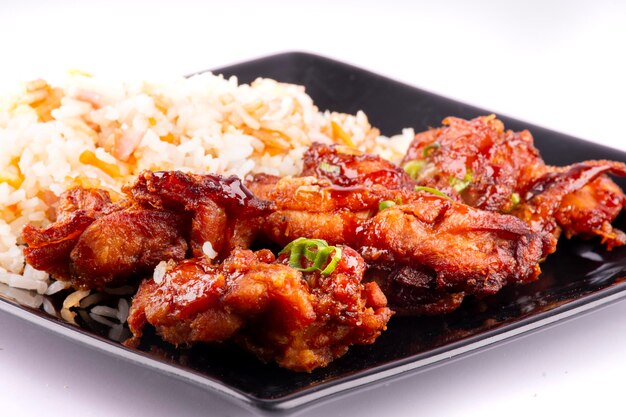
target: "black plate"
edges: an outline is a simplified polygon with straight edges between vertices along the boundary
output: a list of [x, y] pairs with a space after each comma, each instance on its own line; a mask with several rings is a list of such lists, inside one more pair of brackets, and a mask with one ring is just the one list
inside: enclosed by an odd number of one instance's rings
[[[411, 371], [420, 370], [583, 312], [626, 296], [626, 247], [607, 252], [596, 242], [560, 241], [558, 250], [543, 266], [541, 279], [531, 285], [507, 287], [496, 296], [481, 301], [469, 300], [456, 312], [444, 317], [420, 318], [392, 318], [387, 331], [371, 346], [358, 346], [328, 367], [309, 374], [292, 373], [272, 365], [264, 365], [248, 354], [229, 345], [196, 347], [188, 350], [174, 350], [154, 339], [138, 352], [106, 339], [98, 331], [71, 326], [40, 311], [22, 306], [9, 298], [0, 298], [0, 309], [41, 325], [53, 331], [106, 351], [114, 355], [160, 371], [234, 398], [243, 405], [274, 410], [290, 410], [329, 396]], [[213, 72], [238, 76], [240, 82], [250, 82], [259, 77], [268, 77], [305, 86], [319, 108], [351, 113], [364, 109], [372, 124], [388, 135], [399, 133], [403, 127], [412, 127], [419, 131], [438, 124], [447, 115], [469, 118], [493, 112], [465, 105], [339, 62], [304, 53], [285, 53], [219, 69]], [[562, 165], [586, 159], [603, 159], [626, 160], [625, 153], [501, 116], [507, 127], [516, 130], [529, 129], [534, 135], [537, 146], [548, 163]], [[623, 215], [617, 222], [623, 229], [626, 223]], [[626, 182], [621, 178], [618, 182], [624, 188]]]

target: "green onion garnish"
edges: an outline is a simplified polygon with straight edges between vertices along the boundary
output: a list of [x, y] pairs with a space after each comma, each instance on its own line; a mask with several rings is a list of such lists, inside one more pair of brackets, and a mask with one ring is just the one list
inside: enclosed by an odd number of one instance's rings
[[463, 179], [459, 179], [455, 177], [451, 177], [449, 181], [450, 185], [453, 189], [459, 193], [460, 193], [468, 187], [471, 183], [473, 179], [472, 171], [468, 170], [467, 170], [465, 175]]
[[410, 178], [415, 179], [417, 179], [418, 176], [421, 171], [424, 167], [426, 163], [425, 161], [419, 160], [414, 160], [406, 163], [403, 167], [404, 171], [408, 174]]
[[428, 192], [432, 194], [446, 198], [450, 200], [451, 200], [451, 198], [440, 190], [431, 187], [421, 186], [415, 186], [414, 191], [423, 191]]
[[521, 202], [521, 198], [519, 194], [515, 192], [513, 193], [512, 193], [510, 197], [511, 203], [515, 206], [517, 205]]
[[427, 146], [423, 149], [423, 155], [424, 157], [428, 157], [430, 155], [431, 151], [433, 151], [439, 148], [440, 148], [440, 144], [437, 142], [435, 142]]
[[[341, 259], [342, 253], [341, 248], [334, 246], [329, 246], [325, 240], [319, 239], [309, 239], [301, 237], [291, 242], [280, 251], [278, 255], [289, 253], [289, 266], [299, 271], [304, 272], [320, 271], [324, 275], [330, 275], [336, 268]], [[302, 256], [313, 263], [311, 266], [304, 268], [302, 265]], [[321, 269], [327, 263], [328, 259], [333, 251], [334, 253], [330, 261], [326, 267]]]
[[384, 200], [379, 203], [378, 210], [381, 211], [388, 208], [396, 205], [397, 204], [393, 201], [389, 200]]
[[339, 174], [341, 172], [341, 168], [339, 166], [330, 164], [324, 161], [323, 161], [319, 163], [319, 169], [323, 171], [335, 174]]

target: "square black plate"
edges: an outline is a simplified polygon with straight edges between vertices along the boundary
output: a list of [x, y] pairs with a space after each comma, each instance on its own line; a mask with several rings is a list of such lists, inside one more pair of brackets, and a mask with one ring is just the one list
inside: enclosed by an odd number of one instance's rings
[[[560, 241], [558, 251], [542, 265], [543, 273], [537, 282], [523, 286], [509, 286], [495, 296], [481, 301], [467, 300], [459, 310], [447, 316], [424, 318], [392, 318], [387, 331], [373, 345], [353, 347], [349, 353], [326, 368], [307, 374], [289, 372], [274, 365], [264, 365], [248, 354], [230, 345], [204, 346], [175, 351], [155, 339], [140, 351], [128, 349], [88, 329], [72, 326], [41, 311], [22, 306], [11, 299], [0, 296], [0, 309], [41, 325], [50, 330], [123, 358], [228, 396], [245, 405], [270, 410], [290, 410], [364, 385], [428, 367], [589, 310], [626, 296], [626, 248], [619, 248], [607, 253], [596, 241]], [[409, 86], [349, 65], [314, 55], [294, 52], [267, 57], [215, 70], [227, 76], [236, 75], [243, 84], [260, 77], [267, 77], [290, 83], [302, 84], [320, 109], [351, 113], [362, 110], [368, 115], [371, 123], [387, 135], [399, 133], [403, 127], [413, 127], [417, 132], [439, 124], [448, 115], [469, 118], [493, 112], [467, 105]], [[550, 164], [563, 165], [587, 159], [610, 159], [626, 161], [625, 153], [501, 116], [507, 128], [517, 130], [530, 129], [545, 160]], [[623, 215], [618, 221], [618, 226], [626, 226]], [[624, 179], [617, 179], [620, 186], [626, 186]]]

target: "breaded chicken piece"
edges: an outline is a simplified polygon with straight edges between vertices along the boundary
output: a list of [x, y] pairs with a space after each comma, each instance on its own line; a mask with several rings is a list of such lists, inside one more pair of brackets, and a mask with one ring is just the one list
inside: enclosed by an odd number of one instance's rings
[[[531, 231], [525, 223], [513, 216], [479, 210], [425, 191], [391, 190], [380, 185], [340, 187], [325, 179], [306, 177], [276, 179], [273, 189], [268, 186], [270, 177], [262, 176], [262, 187], [256, 188], [254, 179], [247, 185], [261, 197], [276, 203], [276, 211], [267, 217], [264, 229], [266, 235], [279, 244], [284, 244], [300, 236], [324, 239], [331, 244], [344, 244], [356, 248], [371, 266], [404, 265], [415, 266], [435, 274], [438, 289], [452, 292], [461, 291], [479, 295], [493, 294], [508, 282], [527, 282], [536, 279], [540, 272], [538, 262], [544, 256], [542, 236]], [[381, 207], [381, 202], [389, 202], [389, 207]]]
[[375, 283], [361, 283], [365, 267], [363, 259], [352, 249], [340, 245], [341, 257], [331, 274], [324, 274], [319, 271], [303, 272], [289, 266], [289, 255], [285, 254], [277, 259], [268, 251], [235, 250], [219, 265], [210, 263], [206, 257], [190, 259], [177, 264], [170, 263], [163, 275], [143, 282], [133, 301], [128, 320], [129, 326], [135, 337], [126, 343], [131, 346], [139, 344], [145, 326], [150, 323], [164, 340], [175, 345], [187, 345], [198, 342], [220, 342], [232, 339], [264, 361], [276, 361], [280, 366], [291, 370], [308, 372], [324, 366], [346, 353], [351, 344], [372, 344], [385, 328], [392, 313], [386, 306], [386, 299]]
[[[444, 118], [443, 126], [418, 133], [407, 151], [403, 164], [414, 169], [415, 180], [421, 185], [439, 189], [454, 199], [475, 207], [490, 211], [522, 213], [518, 206], [537, 195], [537, 184], [550, 181], [557, 174], [562, 177], [574, 167], [558, 167], [546, 165], [533, 144], [533, 136], [526, 130], [517, 133], [506, 129], [501, 121], [491, 115], [478, 117], [469, 121], [453, 117]], [[586, 183], [572, 178], [567, 192], [556, 193], [552, 191], [550, 212], [543, 210], [542, 224], [554, 224], [559, 228], [563, 228], [567, 237], [578, 235], [585, 237], [599, 236], [609, 249], [626, 243], [626, 235], [610, 225], [626, 203], [626, 197], [618, 186], [605, 175], [586, 176]], [[583, 163], [590, 166], [604, 165], [610, 168], [604, 171], [624, 176], [626, 165], [608, 161], [588, 161]]]
[[112, 204], [108, 192], [100, 190], [76, 188], [65, 193], [61, 199], [56, 222], [44, 229], [26, 226], [23, 232], [23, 239], [29, 245], [25, 250], [26, 261], [37, 269], [51, 273], [57, 279], [70, 282], [74, 288], [85, 289], [119, 285], [147, 274], [162, 260], [180, 261], [188, 255], [189, 248], [195, 256], [202, 256], [204, 246], [208, 241], [217, 258], [225, 256], [236, 247], [247, 248], [260, 228], [260, 217], [271, 210], [271, 204], [257, 199], [234, 177], [188, 174], [180, 172], [143, 172], [135, 183], [124, 188], [127, 198]]
[[25, 261], [36, 269], [48, 272], [60, 280], [66, 281], [70, 279], [70, 254], [82, 234], [95, 220], [108, 213], [117, 210], [117, 206], [112, 204], [108, 191], [96, 189], [86, 189], [79, 187], [68, 191], [62, 194], [56, 212], [56, 221], [47, 228], [40, 228], [27, 224], [23, 229], [22, 238], [28, 247], [24, 249]]

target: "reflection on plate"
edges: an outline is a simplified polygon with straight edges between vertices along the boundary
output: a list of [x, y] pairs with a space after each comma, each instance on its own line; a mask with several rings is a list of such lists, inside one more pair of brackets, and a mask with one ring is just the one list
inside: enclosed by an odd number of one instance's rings
[[[526, 286], [509, 286], [493, 297], [481, 300], [467, 300], [460, 309], [447, 316], [422, 318], [393, 317], [387, 331], [372, 346], [356, 346], [346, 355], [325, 368], [306, 374], [293, 373], [271, 365], [264, 365], [249, 354], [231, 345], [198, 346], [188, 349], [174, 349], [152, 335], [145, 337], [139, 351], [129, 350], [114, 340], [124, 339], [123, 327], [92, 321], [87, 313], [78, 319], [81, 327], [72, 326], [42, 310], [45, 305], [48, 312], [58, 301], [0, 284], [0, 309], [39, 324], [51, 330], [134, 362], [230, 396], [243, 403], [266, 409], [290, 409], [353, 388], [412, 370], [418, 370], [554, 322], [626, 296], [626, 247], [607, 252], [596, 242], [562, 240], [557, 251], [542, 267], [543, 273], [539, 281]], [[351, 113], [364, 109], [372, 124], [386, 135], [397, 133], [404, 127], [413, 127], [417, 132], [438, 124], [447, 115], [470, 118], [489, 112], [443, 98], [348, 65], [309, 54], [286, 53], [228, 67], [214, 72], [238, 76], [241, 82], [249, 82], [260, 76], [304, 85], [320, 109]], [[603, 159], [626, 160], [626, 154], [507, 118], [501, 117], [506, 126], [514, 130], [530, 129], [547, 163], [561, 165], [584, 159]], [[626, 215], [617, 219], [623, 229], [626, 224]], [[623, 188], [626, 184], [623, 179], [617, 181]]]

